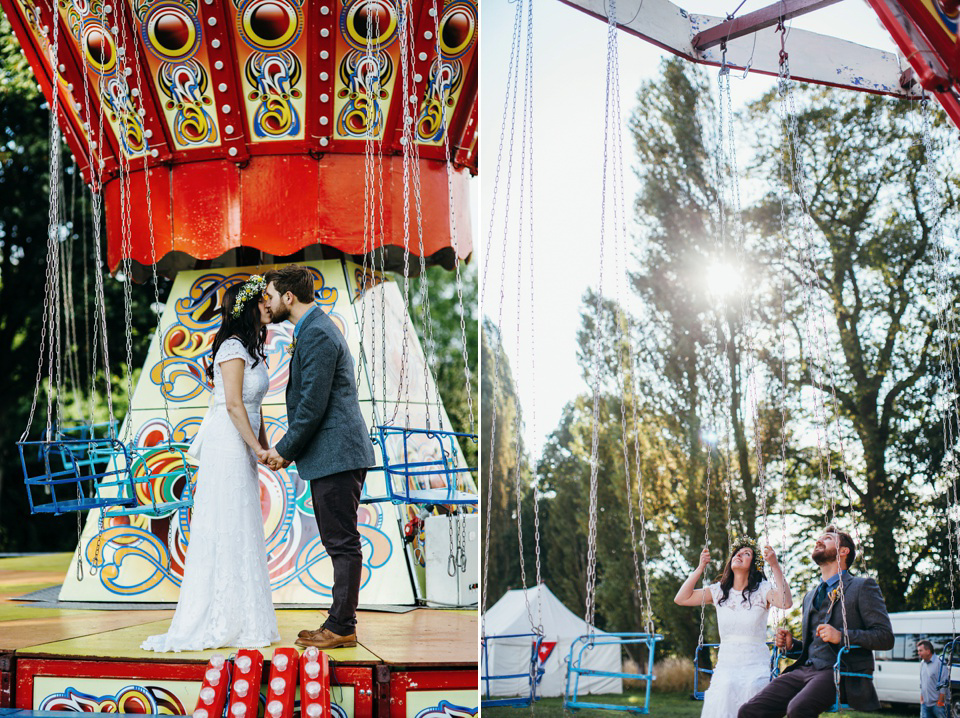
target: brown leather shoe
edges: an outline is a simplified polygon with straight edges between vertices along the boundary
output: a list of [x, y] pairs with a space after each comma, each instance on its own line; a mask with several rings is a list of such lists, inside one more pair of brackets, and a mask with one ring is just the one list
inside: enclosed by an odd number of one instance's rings
[[353, 647], [357, 645], [357, 638], [356, 633], [345, 635], [338, 635], [322, 627], [317, 634], [305, 637], [299, 636], [295, 644], [302, 647], [308, 647], [312, 646], [322, 650], [326, 650], [343, 647]]
[[308, 629], [301, 630], [298, 635], [299, 638], [311, 638], [319, 635], [324, 630], [322, 626], [320, 628], [312, 630]]

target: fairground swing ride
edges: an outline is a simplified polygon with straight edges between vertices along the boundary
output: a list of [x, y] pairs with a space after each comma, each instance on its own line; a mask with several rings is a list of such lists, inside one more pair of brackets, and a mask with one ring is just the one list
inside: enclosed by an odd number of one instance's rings
[[[944, 517], [948, 530], [952, 612], [954, 564], [960, 565], [960, 504], [956, 484], [956, 443], [960, 430], [960, 403], [954, 381], [960, 362], [960, 351], [949, 338], [957, 334], [947, 286], [947, 249], [943, 235], [943, 193], [933, 163], [938, 151], [933, 138], [928, 96], [936, 97], [954, 124], [960, 124], [957, 82], [960, 78], [960, 46], [957, 42], [958, 2], [868, 0], [902, 51], [903, 57], [785, 26], [791, 18], [833, 4], [833, 0], [798, 0], [778, 3], [743, 16], [722, 18], [690, 14], [667, 0], [622, 3], [563, 0], [589, 14], [608, 21], [602, 201], [599, 239], [600, 261], [592, 365], [594, 412], [590, 465], [585, 622], [591, 626], [595, 608], [599, 406], [601, 389], [599, 329], [604, 312], [604, 245], [607, 234], [614, 236], [614, 267], [627, 271], [626, 199], [624, 195], [617, 30], [625, 30], [693, 62], [719, 66], [715, 163], [719, 229], [718, 250], [742, 256], [744, 237], [730, 89], [730, 70], [776, 75], [784, 151], [779, 157], [781, 235], [785, 240], [794, 225], [801, 239], [800, 264], [807, 341], [819, 369], [813, 409], [821, 467], [820, 484], [823, 513], [828, 524], [836, 518], [840, 493], [848, 511], [856, 512], [836, 400], [836, 379], [830, 356], [824, 301], [817, 289], [820, 272], [813, 250], [814, 226], [808, 210], [809, 190], [797, 129], [797, 111], [790, 88], [798, 80], [918, 100], [926, 161], [925, 176], [935, 221], [936, 316], [942, 342], [940, 374], [948, 399], [940, 409], [948, 455]], [[634, 428], [637, 424], [633, 360], [624, 356], [622, 277], [614, 281], [612, 325], [617, 326], [618, 368], [624, 468], [641, 632], [598, 636], [592, 630], [575, 642], [568, 657], [565, 708], [589, 707], [648, 714], [656, 642], [663, 637], [655, 633], [648, 575], [643, 485], [640, 473], [639, 432], [633, 434], [635, 465], [631, 470], [627, 413], [632, 404]], [[517, 223], [515, 249], [518, 268], [529, 245], [531, 291], [535, 242], [532, 202], [532, 123], [532, 2], [517, 4], [491, 216], [491, 236], [500, 183], [505, 185], [502, 233], [506, 257], [511, 194], [518, 195], [522, 217], [525, 197], [530, 196], [529, 221]], [[480, 677], [488, 704], [535, 702], [541, 671], [536, 654], [546, 630], [528, 603], [530, 632], [521, 636], [488, 635], [483, 623], [481, 639], [485, 664]], [[579, 677], [599, 673], [583, 665], [584, 651], [604, 643], [642, 645], [646, 650], [646, 671], [603, 675], [644, 681], [647, 691], [642, 705], [625, 706], [581, 699]], [[515, 699], [490, 700], [490, 684], [522, 675], [490, 675], [487, 648], [501, 640], [519, 638], [532, 642], [526, 693]], [[522, 40], [520, 31], [521, 5], [528, 5], [519, 192], [510, 193]], [[732, 468], [721, 461], [714, 473], [711, 461], [719, 443], [716, 436], [707, 443], [705, 542], [709, 547], [709, 499], [712, 474], [721, 480], [726, 496], [726, 526], [730, 527]], [[748, 419], [758, 431], [757, 378], [754, 339], [747, 335], [739, 370], [748, 377]], [[769, 484], [759, 438], [756, 434], [757, 497], [762, 526], [763, 543], [774, 544], [767, 503]], [[844, 638], [834, 670], [836, 699], [831, 711], [843, 712], [843, 677], [871, 677], [850, 672], [844, 666], [844, 655], [858, 646], [850, 644], [841, 582], [840, 599]], [[695, 698], [702, 699], [703, 652], [717, 645], [704, 643], [705, 608], [701, 603], [699, 640], [695, 656]], [[518, 466], [516, 510], [522, 585], [526, 587]], [[533, 470], [533, 487], [538, 585], [540, 568], [537, 474]], [[781, 553], [786, 544], [786, 492], [779, 497]], [[643, 560], [638, 559], [635, 514], [632, 499], [635, 479]], [[787, 371], [784, 320], [780, 317], [781, 372]], [[957, 637], [942, 649], [945, 671], [949, 673]], [[771, 653], [771, 679], [778, 674], [781, 656], [775, 648]], [[781, 460], [785, 455], [785, 402], [781, 408]], [[533, 360], [533, 334], [517, 351]], [[504, 178], [500, 174], [505, 139], [511, 148]], [[723, 428], [729, 443], [730, 416], [711, 419]], [[517, 414], [513, 447], [518, 448], [521, 417]], [[742, 323], [750, 308], [743, 301], [737, 309]], [[857, 543], [862, 546], [855, 514], [851, 522]], [[775, 624], [785, 626], [785, 613], [775, 610]], [[797, 208], [791, 217], [787, 196], [794, 195]], [[835, 445], [840, 466], [833, 467], [833, 450]], [[485, 570], [483, 608], [487, 605]], [[501, 289], [500, 318], [505, 300]]]
[[[346, 335], [357, 364], [359, 399], [381, 464], [369, 474], [358, 518], [365, 551], [361, 604], [476, 605], [476, 468], [467, 464], [461, 446], [476, 442], [463, 299], [463, 266], [472, 251], [467, 180], [477, 169], [477, 5], [471, 0], [357, 0], [336, 4], [320, 0], [134, 0], [130, 2], [0, 0], [50, 108], [50, 207], [41, 350], [30, 418], [19, 445], [32, 512], [78, 514], [78, 548], [59, 600], [164, 602], [175, 600], [183, 569], [196, 469], [185, 452], [210, 400], [205, 371], [225, 289], [279, 263], [299, 261], [314, 273], [316, 301]], [[312, 605], [330, 600], [329, 562], [314, 525], [308, 488], [292, 466], [283, 471], [258, 468], [274, 603]], [[77, 336], [70, 242], [62, 239], [60, 141], [69, 145], [93, 207], [92, 369], [87, 379], [76, 377]], [[453, 432], [434, 379], [436, 360], [426, 269], [439, 264], [455, 274], [470, 429]], [[160, 276], [174, 278], [138, 381], [134, 383], [131, 324], [133, 281], [149, 283], [160, 308]], [[266, 345], [271, 382], [263, 411], [271, 444], [285, 431], [284, 393], [292, 328], [271, 324]], [[125, 332], [127, 414], [115, 417], [107, 339], [110, 331]], [[105, 315], [103, 266], [124, 281], [124, 321]], [[65, 406], [71, 391], [90, 390], [88, 406]], [[426, 336], [423, 351], [409, 316], [417, 311]], [[105, 399], [108, 420], [95, 423], [95, 396]]]

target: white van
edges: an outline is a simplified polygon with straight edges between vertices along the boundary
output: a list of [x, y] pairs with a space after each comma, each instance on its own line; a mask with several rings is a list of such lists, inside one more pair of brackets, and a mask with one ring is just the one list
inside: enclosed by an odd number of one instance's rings
[[[916, 643], [925, 638], [933, 644], [935, 654], [941, 657], [944, 646], [956, 636], [960, 636], [960, 609], [954, 614], [948, 610], [938, 611], [916, 611], [890, 614], [895, 640], [894, 649], [886, 651], [875, 651], [876, 666], [874, 676], [874, 682], [880, 701], [919, 705], [920, 699], [919, 659], [916, 652]], [[960, 716], [960, 640], [954, 648], [951, 682], [952, 716]]]

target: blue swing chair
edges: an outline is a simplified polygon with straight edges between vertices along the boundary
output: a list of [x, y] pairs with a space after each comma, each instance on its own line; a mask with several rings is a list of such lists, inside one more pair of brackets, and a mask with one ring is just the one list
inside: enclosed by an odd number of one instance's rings
[[[466, 441], [478, 442], [477, 435], [450, 431], [378, 425], [373, 439], [381, 451], [382, 465], [371, 470], [384, 472], [387, 496], [380, 499], [368, 498], [368, 502], [387, 500], [399, 504], [478, 505], [478, 494], [462, 489], [462, 479], [469, 477], [478, 468], [464, 465], [457, 442]], [[401, 457], [394, 460], [391, 455]]]
[[[481, 637], [481, 645], [484, 670], [481, 679], [484, 684], [484, 697], [481, 701], [481, 707], [510, 706], [517, 706], [528, 705], [538, 700], [537, 689], [545, 670], [540, 666], [539, 655], [543, 640], [542, 636], [534, 632], [518, 634], [486, 635]], [[524, 673], [490, 675], [489, 646], [490, 640], [529, 639], [531, 643], [529, 670]], [[527, 695], [505, 698], [491, 698], [491, 682], [500, 680], [519, 679], [528, 679], [529, 691]]]
[[[569, 656], [564, 703], [564, 707], [574, 710], [585, 708], [620, 711], [641, 714], [649, 714], [651, 687], [655, 677], [653, 673], [655, 647], [657, 642], [663, 639], [663, 635], [652, 633], [606, 633], [580, 636], [572, 642]], [[645, 681], [646, 687], [644, 704], [636, 706], [584, 701], [579, 699], [579, 681], [581, 676], [601, 676]], [[583, 667], [583, 658], [598, 646], [613, 645], [620, 647], [631, 644], [645, 645], [647, 649], [647, 671], [642, 673], [631, 673], [599, 670]]]
[[[132, 478], [126, 460], [121, 464], [103, 459], [107, 454], [127, 457], [126, 447], [115, 438], [90, 438], [86, 439], [58, 439], [42, 441], [21, 441], [17, 443], [31, 514], [47, 513], [57, 515], [69, 512], [113, 508], [128, 508], [134, 506], [136, 502]], [[38, 455], [39, 461], [33, 460]]]
[[[146, 447], [140, 446], [128, 446], [126, 458], [131, 482], [122, 488], [135, 500], [132, 505], [110, 507], [104, 510], [105, 516], [145, 515], [151, 518], [161, 518], [170, 515], [178, 510], [193, 507], [193, 478], [197, 470], [185, 453], [183, 444], [170, 443]], [[105, 457], [111, 461], [117, 461], [118, 457]]]

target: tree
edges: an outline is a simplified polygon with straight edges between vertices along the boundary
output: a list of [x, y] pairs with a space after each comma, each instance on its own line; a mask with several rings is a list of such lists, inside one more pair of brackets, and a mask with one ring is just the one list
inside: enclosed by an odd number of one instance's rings
[[[16, 391], [8, 404], [0, 432], [0, 551], [72, 550], [76, 542], [74, 517], [30, 516], [16, 443], [27, 422], [40, 354], [40, 330], [44, 322], [43, 290], [47, 256], [49, 113], [6, 17], [0, 16], [0, 133], [4, 139], [0, 154], [0, 363], [0, 375]], [[90, 349], [82, 339], [91, 332], [93, 301], [86, 293], [82, 278], [87, 271], [88, 287], [93, 288], [94, 272], [102, 272], [109, 330], [106, 347], [111, 355], [115, 411], [121, 418], [126, 408], [125, 373], [142, 364], [156, 320], [152, 290], [134, 287], [132, 294], [132, 367], [126, 365], [125, 332], [111, 329], [123, 326], [123, 285], [94, 264], [93, 241], [99, 241], [105, 257], [105, 238], [92, 236], [90, 202], [65, 149], [60, 160], [64, 170], [61, 188], [69, 262], [63, 268], [72, 270], [75, 280], [70, 304], [77, 319], [78, 345], [73, 347], [79, 359], [81, 393], [86, 397], [91, 362]], [[45, 419], [41, 407], [30, 438], [36, 438]], [[160, 287], [161, 302], [170, 288], [165, 281]], [[96, 409], [100, 419], [106, 413], [102, 404]]]
[[[521, 505], [529, 504], [532, 497], [529, 487], [530, 473], [522, 440], [517, 440], [516, 425], [523, 419], [509, 362], [502, 347], [497, 329], [493, 322], [485, 318], [482, 326], [481, 365], [482, 376], [481, 403], [480, 489], [484, 526], [490, 525], [489, 541], [484, 528], [481, 544], [482, 570], [485, 576], [486, 595], [481, 598], [481, 606], [488, 609], [505, 591], [521, 587], [520, 555], [518, 546], [519, 534], [517, 527], [517, 484], [521, 487]], [[527, 518], [521, 510], [520, 520]], [[533, 526], [527, 521], [528, 530]]]
[[[634, 208], [642, 237], [635, 247], [638, 268], [632, 274], [632, 286], [642, 303], [632, 340], [642, 368], [637, 375], [649, 412], [663, 419], [683, 477], [684, 502], [676, 517], [686, 540], [682, 550], [690, 564], [695, 564], [705, 536], [704, 511], [710, 469], [717, 484], [721, 466], [746, 500], [738, 502], [731, 515], [739, 532], [756, 535], [755, 467], [747, 434], [744, 360], [747, 331], [744, 315], [734, 303], [712, 294], [705, 278], [708, 268], [731, 262], [736, 251], [718, 241], [723, 235], [721, 217], [730, 214], [717, 190], [717, 159], [706, 141], [709, 129], [701, 119], [714, 116], [715, 110], [705, 76], [678, 58], [663, 61], [661, 77], [640, 86], [637, 107], [629, 120], [638, 162], [636, 172], [641, 184]], [[726, 532], [712, 529], [720, 546], [726, 549]]]
[[[430, 318], [426, 324], [418, 307], [419, 293], [412, 293], [411, 317], [423, 344], [425, 355], [435, 357], [432, 368], [439, 393], [454, 430], [461, 433], [477, 434], [476, 409], [479, 404], [477, 361], [476, 349], [479, 343], [477, 270], [475, 263], [461, 267], [461, 283], [458, 291], [456, 274], [438, 266], [430, 267], [426, 272]], [[468, 466], [477, 466], [477, 444], [465, 440], [461, 444]], [[469, 369], [469, 396], [464, 357], [465, 352]]]
[[[756, 167], [771, 191], [753, 214], [758, 237], [773, 237], [786, 242], [786, 248], [763, 246], [765, 268], [789, 278], [784, 289], [792, 364], [785, 379], [795, 418], [812, 426], [831, 424], [831, 453], [815, 457], [815, 477], [823, 471], [818, 500], [823, 505], [833, 480], [842, 494], [849, 487], [851, 506], [862, 518], [869, 570], [877, 576], [891, 611], [927, 604], [919, 569], [936, 554], [946, 527], [929, 489], [942, 493], [945, 451], [939, 399], [956, 386], [956, 366], [941, 372], [936, 347], [949, 345], [957, 338], [943, 335], [936, 317], [937, 251], [935, 226], [956, 208], [958, 177], [950, 171], [940, 177], [945, 190], [943, 207], [934, 207], [925, 179], [926, 148], [916, 135], [916, 111], [910, 104], [883, 98], [822, 89], [796, 89], [798, 113], [793, 147], [805, 170], [807, 207], [812, 225], [807, 232], [797, 219], [784, 237], [779, 231], [780, 201], [775, 187], [787, 149], [772, 132], [760, 133]], [[776, 127], [777, 99], [772, 92], [751, 108], [750, 121]], [[948, 312], [955, 310], [960, 283], [952, 270], [947, 277]], [[797, 179], [786, 202], [795, 211], [799, 199]], [[814, 406], [800, 402], [803, 391], [814, 398]]]

